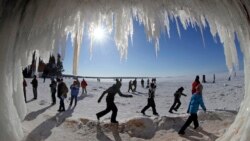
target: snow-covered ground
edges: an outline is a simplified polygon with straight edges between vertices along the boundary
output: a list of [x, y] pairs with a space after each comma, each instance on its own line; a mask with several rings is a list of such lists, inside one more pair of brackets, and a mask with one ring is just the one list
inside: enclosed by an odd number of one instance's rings
[[[96, 113], [106, 108], [106, 101], [104, 96], [101, 103], [96, 103], [103, 91], [112, 85], [115, 81], [104, 82], [102, 79], [100, 83], [93, 79], [86, 79], [88, 83], [87, 89], [88, 93], [86, 97], [79, 95], [77, 107], [68, 109], [69, 100], [65, 101], [66, 111], [62, 113], [57, 112], [59, 105], [59, 101], [57, 98], [57, 104], [51, 107], [51, 97], [49, 85], [50, 81], [48, 78], [44, 84], [42, 79], [38, 79], [39, 83], [38, 92], [38, 100], [32, 101], [33, 96], [32, 92], [32, 88], [30, 84], [31, 79], [27, 79], [28, 87], [27, 86], [28, 113], [25, 119], [22, 123], [25, 134], [24, 140], [31, 141], [65, 141], [72, 140], [76, 141], [80, 140], [89, 141], [99, 140], [134, 141], [147, 139], [154, 140], [214, 140], [223, 134], [232, 122], [238, 110], [244, 95], [244, 78], [243, 73], [239, 73], [236, 77], [232, 77], [231, 81], [228, 81], [226, 73], [222, 74], [216, 74], [216, 83], [212, 83], [213, 75], [207, 75], [207, 83], [203, 84], [204, 88], [203, 93], [204, 101], [208, 110], [205, 114], [202, 110], [199, 113], [200, 128], [196, 130], [192, 129], [192, 125], [187, 130], [185, 136], [180, 136], [176, 133], [184, 123], [188, 115], [186, 112], [191, 95], [191, 85], [195, 76], [181, 77], [161, 78], [157, 79], [157, 87], [155, 100], [157, 112], [161, 115], [159, 117], [153, 116], [151, 109], [146, 111], [147, 116], [142, 116], [140, 112], [147, 102], [148, 90], [141, 87], [139, 79], [137, 82], [138, 86], [137, 91], [133, 94], [133, 98], [125, 98], [118, 95], [115, 98], [115, 102], [118, 108], [118, 114], [117, 119], [120, 125], [110, 124], [110, 113], [101, 118], [100, 124], [97, 124]], [[173, 94], [181, 85], [185, 88], [184, 92], [188, 97], [181, 96], [182, 105], [178, 111], [171, 115], [168, 111], [173, 103], [174, 98]], [[128, 80], [123, 80], [121, 90], [124, 94], [128, 94]], [[73, 81], [73, 79], [64, 79], [68, 87]], [[68, 98], [71, 96], [68, 93]]]

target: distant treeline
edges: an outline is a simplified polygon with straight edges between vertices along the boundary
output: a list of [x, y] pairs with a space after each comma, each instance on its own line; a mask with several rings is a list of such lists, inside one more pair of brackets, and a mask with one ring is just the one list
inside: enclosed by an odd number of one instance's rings
[[62, 76], [62, 72], [64, 71], [63, 67], [63, 63], [62, 63], [60, 54], [57, 54], [57, 58], [56, 60], [54, 55], [50, 55], [49, 61], [50, 62], [46, 63], [39, 57], [38, 67], [36, 67], [36, 60], [37, 60], [36, 56], [36, 52], [34, 52], [32, 56], [32, 60], [31, 64], [24, 68], [22, 73], [25, 78], [29, 78], [36, 74], [36, 70], [37, 68], [37, 72], [40, 77], [49, 77], [53, 76], [56, 77], [60, 77]]

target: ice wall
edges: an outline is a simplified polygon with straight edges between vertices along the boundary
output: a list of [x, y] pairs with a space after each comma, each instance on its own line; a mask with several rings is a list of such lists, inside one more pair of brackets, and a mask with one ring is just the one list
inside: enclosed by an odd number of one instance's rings
[[[250, 140], [249, 133], [250, 128], [249, 115], [250, 76], [250, 19], [249, 15], [250, 7], [250, 0], [142, 0], [0, 0], [0, 41], [1, 45], [0, 52], [1, 67], [0, 74], [1, 82], [0, 89], [1, 93], [0, 106], [0, 110], [1, 114], [0, 119], [0, 139], [6, 141], [11, 141], [20, 140], [23, 135], [22, 131], [21, 122], [26, 112], [23, 98], [20, 90], [22, 82], [20, 69], [28, 64], [28, 59], [31, 55], [33, 50], [37, 50], [44, 59], [51, 53], [64, 52], [66, 44], [66, 39], [69, 34], [73, 37], [72, 42], [74, 43], [73, 74], [77, 74], [77, 67], [82, 38], [84, 30], [89, 31], [90, 25], [102, 25], [106, 27], [108, 31], [115, 31], [114, 39], [121, 58], [127, 58], [128, 42], [129, 38], [133, 39], [133, 18], [144, 25], [148, 40], [154, 42], [156, 53], [159, 51], [159, 37], [162, 31], [170, 37], [169, 30], [169, 20], [181, 21], [176, 24], [180, 37], [181, 35], [179, 28], [183, 26], [186, 30], [187, 26], [198, 27], [202, 33], [204, 27], [209, 23], [211, 33], [214, 37], [218, 35], [221, 41], [224, 45], [224, 51], [227, 65], [229, 70], [232, 70], [238, 63], [234, 40], [236, 34], [240, 42], [241, 48], [244, 54], [246, 94], [241, 106], [240, 111], [235, 121], [226, 133], [218, 140]], [[89, 51], [93, 50], [91, 46]]]

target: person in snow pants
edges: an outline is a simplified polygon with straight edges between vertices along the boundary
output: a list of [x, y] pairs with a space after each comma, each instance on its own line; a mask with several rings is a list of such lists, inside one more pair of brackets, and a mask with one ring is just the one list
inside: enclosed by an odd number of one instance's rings
[[203, 101], [202, 92], [202, 85], [200, 84], [196, 87], [196, 91], [198, 91], [192, 95], [189, 105], [188, 109], [188, 113], [190, 113], [190, 115], [185, 123], [179, 131], [178, 134], [184, 135], [185, 133], [186, 128], [193, 122], [194, 126], [194, 130], [195, 129], [199, 126], [197, 113], [200, 105], [204, 111], [205, 112], [206, 112], [206, 108]]
[[87, 92], [86, 88], [88, 84], [87, 83], [85, 79], [83, 78], [82, 82], [81, 83], [82, 91], [82, 95], [87, 94]]
[[37, 99], [37, 92], [38, 82], [36, 78], [36, 75], [34, 75], [33, 80], [31, 82], [33, 88], [33, 92], [34, 98], [32, 99]]
[[58, 95], [57, 95], [60, 100], [60, 103], [58, 111], [61, 112], [65, 111], [64, 99], [67, 97], [68, 89], [66, 85], [63, 81], [62, 77], [60, 80], [59, 78], [58, 90], [57, 88]]
[[77, 104], [77, 95], [78, 97], [80, 86], [79, 88], [80, 84], [79, 86], [77, 81], [74, 81], [72, 85], [70, 86], [71, 92], [71, 98], [70, 105], [68, 106], [72, 106], [73, 100], [75, 101], [75, 105], [74, 106], [78, 105]]
[[133, 91], [132, 86], [132, 80], [130, 80], [129, 83], [128, 88], [128, 92]]
[[142, 109], [141, 113], [144, 115], [145, 115], [145, 111], [149, 108], [152, 107], [153, 115], [157, 115], [158, 117], [158, 114], [155, 107], [156, 107], [155, 104], [155, 103], [154, 99], [156, 86], [155, 83], [151, 83], [150, 86], [148, 94], [149, 94], [148, 101], [147, 105]]
[[133, 86], [132, 92], [136, 92], [137, 86], [137, 80], [136, 77], [132, 84]]
[[169, 111], [170, 113], [174, 113], [171, 111], [173, 110], [177, 111], [181, 104], [180, 99], [181, 95], [186, 96], [188, 95], [184, 94], [183, 93], [184, 88], [182, 87], [180, 87], [175, 93], [174, 95], [175, 99], [174, 97], [174, 102]]
[[116, 80], [116, 84], [115, 84], [103, 92], [99, 99], [98, 98], [98, 103], [100, 103], [103, 97], [106, 93], [108, 94], [106, 98], [106, 101], [107, 105], [106, 109], [96, 114], [98, 120], [103, 116], [110, 112], [111, 111], [112, 111], [111, 120], [112, 123], [118, 123], [118, 121], [116, 119], [118, 109], [117, 108], [114, 102], [114, 98], [116, 93], [117, 93], [122, 97], [134, 97], [131, 95], [126, 95], [122, 94], [120, 90], [121, 86], [121, 82], [118, 80]]
[[144, 89], [144, 81], [145, 80], [141, 79], [141, 85]]
[[151, 80], [147, 79], [147, 84], [146, 88], [149, 88], [150, 81]]
[[23, 91], [24, 95], [25, 103], [27, 103], [26, 92], [27, 83], [25, 79], [23, 77]]
[[57, 104], [56, 103], [56, 89], [57, 85], [56, 81], [52, 78], [51, 77], [51, 82], [50, 86], [51, 92], [52, 104], [51, 105]]

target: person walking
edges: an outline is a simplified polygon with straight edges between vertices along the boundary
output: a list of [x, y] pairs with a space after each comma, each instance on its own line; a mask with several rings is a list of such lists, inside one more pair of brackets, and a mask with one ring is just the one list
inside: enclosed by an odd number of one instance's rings
[[62, 78], [60, 79], [59, 80], [59, 85], [58, 83], [57, 93], [58, 91], [57, 95], [60, 100], [60, 103], [58, 111], [61, 112], [65, 111], [64, 99], [67, 98], [68, 88], [65, 83], [64, 83]]
[[132, 86], [132, 80], [130, 80], [129, 83], [128, 88], [128, 92], [130, 92], [130, 90], [133, 91]]
[[174, 113], [171, 111], [173, 110], [177, 111], [181, 104], [180, 99], [181, 95], [186, 96], [188, 95], [184, 94], [183, 93], [184, 89], [185, 88], [182, 87], [178, 88], [178, 89], [175, 93], [174, 95], [175, 99], [174, 97], [174, 102], [169, 111], [170, 113]]
[[96, 114], [98, 120], [98, 122], [100, 118], [105, 115], [111, 111], [112, 111], [111, 119], [111, 123], [118, 123], [118, 121], [116, 119], [118, 109], [117, 108], [114, 102], [114, 98], [117, 92], [121, 97], [134, 97], [131, 95], [126, 95], [122, 94], [120, 90], [121, 86], [121, 82], [118, 80], [116, 80], [116, 84], [115, 84], [107, 89], [107, 90], [104, 91], [98, 100], [98, 103], [100, 103], [102, 99], [105, 94], [109, 94], [106, 97], [106, 101], [107, 105], [106, 109]]
[[137, 79], [135, 77], [135, 81], [134, 79], [133, 84], [134, 88], [133, 88], [132, 92], [136, 92], [137, 86]]
[[25, 79], [23, 77], [23, 91], [24, 95], [25, 103], [27, 103], [26, 91], [27, 83]]
[[43, 83], [45, 83], [46, 79], [46, 74], [44, 74], [42, 75], [43, 79]]
[[80, 89], [80, 84], [81, 86], [80, 82], [77, 77], [75, 78], [76, 84]]
[[33, 94], [34, 98], [32, 99], [37, 99], [37, 94], [38, 82], [36, 76], [37, 75], [34, 75], [33, 80], [31, 82], [33, 89]]
[[194, 126], [194, 129], [198, 128], [199, 126], [197, 113], [200, 105], [204, 111], [205, 112], [206, 112], [206, 108], [203, 101], [202, 92], [203, 87], [200, 83], [199, 85], [197, 85], [196, 89], [196, 93], [193, 94], [190, 101], [188, 109], [188, 113], [190, 113], [190, 115], [185, 123], [179, 131], [178, 134], [184, 135], [185, 133], [186, 128], [193, 122]]
[[81, 82], [82, 91], [82, 95], [87, 94], [87, 92], [86, 88], [88, 84], [87, 83], [83, 77], [83, 80]]
[[55, 80], [53, 79], [55, 78], [51, 78], [51, 82], [50, 86], [51, 92], [52, 104], [50, 105], [55, 105], [56, 103], [56, 90], [57, 84]]
[[141, 79], [141, 85], [144, 89], [144, 81], [145, 80]]
[[74, 99], [75, 101], [74, 107], [75, 106], [77, 105], [77, 95], [78, 97], [80, 87], [79, 86], [77, 81], [78, 80], [74, 81], [72, 85], [70, 86], [71, 92], [71, 99], [69, 107], [70, 105], [71, 107]]
[[150, 81], [151, 80], [147, 79], [147, 84], [146, 88], [149, 88]]
[[197, 75], [193, 83], [192, 84], [192, 92], [191, 90], [192, 94], [196, 93], [196, 87], [200, 84], [199, 77], [198, 75]]
[[145, 115], [145, 111], [149, 108], [151, 107], [152, 109], [153, 115], [159, 116], [158, 115], [158, 114], [156, 110], [156, 107], [154, 99], [155, 95], [156, 86], [155, 83], [152, 82], [150, 85], [149, 91], [148, 94], [149, 95], [148, 99], [148, 103], [147, 104], [141, 111], [142, 114]]

